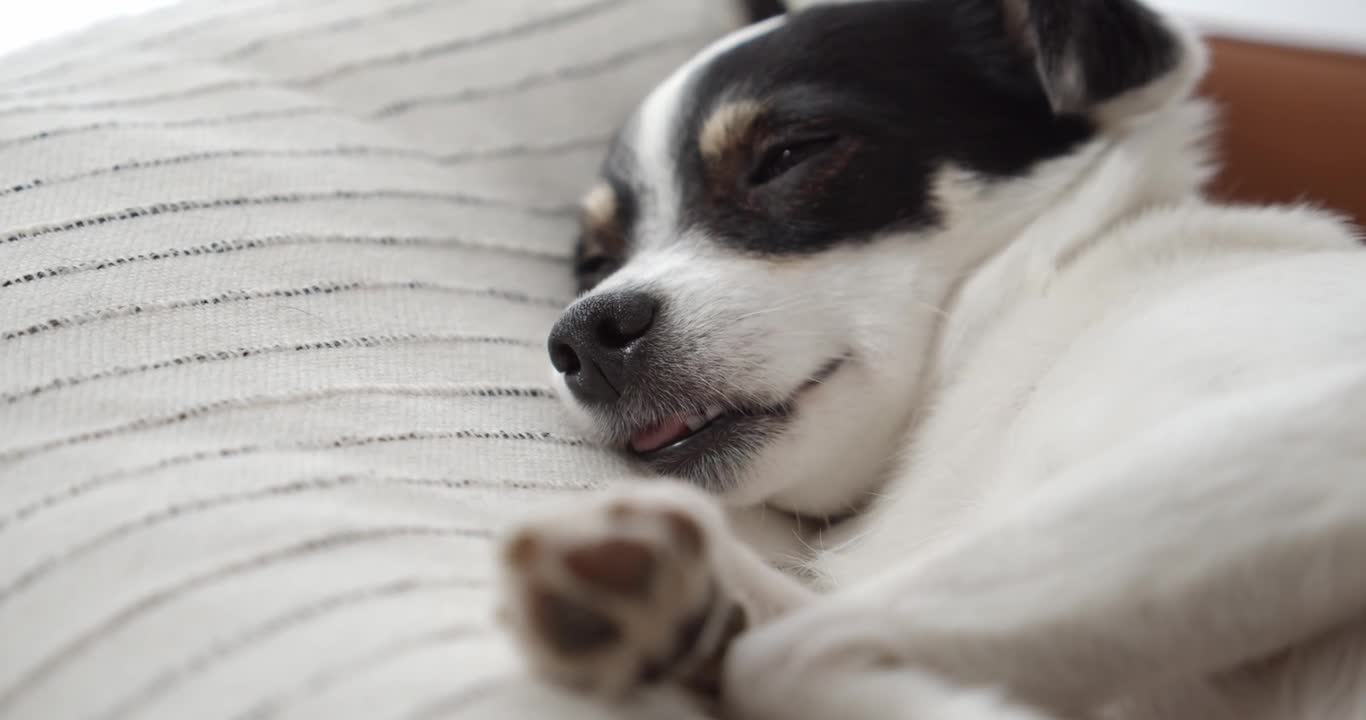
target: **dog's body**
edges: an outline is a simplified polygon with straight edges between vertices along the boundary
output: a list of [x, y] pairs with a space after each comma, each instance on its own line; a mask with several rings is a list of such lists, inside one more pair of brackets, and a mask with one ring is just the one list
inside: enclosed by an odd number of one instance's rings
[[[1366, 313], [1366, 256], [1335, 222], [1308, 211], [1219, 208], [1175, 199], [1176, 205], [1123, 213], [1110, 230], [1049, 229], [1080, 242], [1015, 246], [986, 264], [947, 314], [930, 411], [919, 424], [902, 467], [867, 514], [824, 536], [826, 548], [812, 559], [817, 575], [871, 603], [893, 598], [910, 649], [944, 643], [953, 674], [1074, 707], [1135, 692], [1149, 701], [1115, 718], [1366, 718], [1366, 613], [1362, 609], [1365, 574], [1346, 565], [1366, 560], [1366, 362], [1366, 334], [1342, 323]], [[1214, 674], [1289, 647], [1333, 627], [1333, 650], [1296, 665], [1296, 678], [1264, 673], [1244, 684]], [[848, 632], [861, 623], [869, 639], [891, 632], [886, 618], [860, 612], [862, 601], [845, 616], [790, 629], [796, 638]], [[1117, 646], [1134, 656], [1111, 657]], [[1025, 281], [1003, 287], [1004, 276]]]
[[[1307, 208], [1221, 208], [1200, 199], [1207, 109], [1186, 99], [1203, 69], [1203, 51], [1187, 34], [1127, 0], [1104, 0], [1107, 26], [1137, 30], [1102, 42], [1130, 51], [1143, 73], [1086, 66], [1090, 50], [1073, 35], [1054, 49], [1051, 28], [1085, 25], [1084, 1], [962, 0], [1004, 3], [987, 20], [1029, 29], [972, 61], [1015, 47], [1034, 54], [1041, 79], [1033, 91], [1057, 126], [1010, 100], [965, 91], [955, 107], [1001, 102], [1040, 144], [991, 139], [1002, 126], [967, 133], [973, 149], [932, 154], [871, 131], [850, 138], [823, 128], [783, 147], [776, 176], [765, 153], [731, 148], [781, 133], [767, 114], [792, 98], [745, 82], [698, 101], [738, 53], [782, 53], [763, 38], [806, 33], [799, 19], [756, 26], [711, 48], [652, 95], [608, 161], [608, 184], [589, 197], [583, 257], [587, 291], [565, 320], [592, 327], [557, 328], [551, 352], [583, 419], [656, 470], [679, 475], [724, 497], [730, 518], [697, 492], [673, 486], [628, 490], [590, 511], [554, 518], [523, 531], [508, 545], [510, 620], [538, 668], [551, 678], [614, 694], [663, 679], [694, 683], [742, 624], [763, 626], [740, 635], [725, 664], [724, 704], [740, 717], [1184, 720], [1366, 718], [1366, 254], [1338, 220]], [[889, 171], [859, 153], [903, 151], [919, 174], [895, 178], [910, 194], [880, 206], [881, 184], [847, 208], [826, 196]], [[817, 595], [764, 565], [753, 548], [774, 564], [800, 566], [826, 594]], [[805, 23], [857, 26], [852, 5]], [[883, 26], [908, 2], [892, 0], [867, 10]], [[925, 126], [915, 133], [952, 148], [951, 128]], [[742, 200], [730, 206], [734, 166], [744, 167]], [[811, 528], [811, 516], [843, 519]]]

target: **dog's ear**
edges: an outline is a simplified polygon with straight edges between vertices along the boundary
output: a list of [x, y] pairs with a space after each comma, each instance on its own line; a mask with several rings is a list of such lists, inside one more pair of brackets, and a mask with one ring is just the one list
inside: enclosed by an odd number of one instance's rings
[[786, 14], [787, 10], [786, 3], [782, 0], [739, 0], [743, 17], [747, 24], [755, 23], [778, 16]]
[[1183, 30], [1136, 0], [995, 0], [1000, 2], [1011, 38], [1033, 60], [1044, 89], [1055, 111], [1059, 113], [1084, 113], [1121, 96], [1143, 90], [1134, 111], [1146, 110], [1174, 95], [1189, 93], [1204, 68], [1204, 48]]

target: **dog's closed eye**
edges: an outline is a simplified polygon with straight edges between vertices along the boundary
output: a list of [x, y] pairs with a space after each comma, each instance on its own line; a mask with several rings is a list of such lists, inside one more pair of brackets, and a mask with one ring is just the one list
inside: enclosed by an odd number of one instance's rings
[[575, 264], [574, 273], [577, 280], [580, 292], [593, 288], [618, 270], [621, 265], [620, 260], [603, 255], [581, 257]]
[[839, 140], [837, 135], [819, 135], [775, 143], [761, 153], [747, 179], [752, 187], [762, 186], [782, 176], [831, 148]]

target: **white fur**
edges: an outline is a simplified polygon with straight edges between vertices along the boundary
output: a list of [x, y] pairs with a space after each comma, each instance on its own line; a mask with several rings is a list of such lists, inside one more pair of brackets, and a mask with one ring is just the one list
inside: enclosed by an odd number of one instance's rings
[[[787, 546], [766, 548], [774, 557], [804, 556], [829, 595], [815, 596], [739, 640], [728, 666], [730, 700], [744, 718], [950, 718], [1004, 720], [1093, 716], [1130, 720], [1366, 718], [1366, 254], [1339, 220], [1310, 208], [1233, 208], [1208, 204], [1198, 192], [1209, 171], [1199, 150], [1209, 111], [1186, 99], [1206, 62], [1197, 42], [1186, 33], [1187, 60], [1168, 77], [1096, 109], [1104, 131], [1096, 141], [1018, 181], [988, 185], [950, 167], [935, 186], [946, 213], [945, 230], [909, 241], [901, 236], [800, 260], [764, 261], [728, 254], [700, 237], [646, 248], [603, 289], [646, 285], [662, 290], [737, 382], [790, 392], [835, 351], [847, 349], [856, 360], [802, 400], [797, 422], [761, 456], [726, 501], [819, 513], [877, 497], [869, 512], [810, 542], [786, 533]], [[686, 81], [673, 80], [645, 106], [639, 137], [653, 137]], [[783, 580], [754, 568], [729, 580], [744, 598], [791, 593]]]

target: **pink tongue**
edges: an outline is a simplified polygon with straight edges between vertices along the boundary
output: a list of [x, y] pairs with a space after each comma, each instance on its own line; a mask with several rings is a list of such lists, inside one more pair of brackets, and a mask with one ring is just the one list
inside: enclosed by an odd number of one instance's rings
[[632, 450], [642, 453], [653, 451], [677, 441], [692, 432], [681, 416], [676, 416], [659, 425], [644, 430], [636, 434], [631, 438], [630, 443]]

